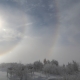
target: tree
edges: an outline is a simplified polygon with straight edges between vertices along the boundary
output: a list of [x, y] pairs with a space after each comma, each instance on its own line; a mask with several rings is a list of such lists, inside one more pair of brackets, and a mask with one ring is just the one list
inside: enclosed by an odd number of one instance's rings
[[32, 64], [27, 64], [26, 66], [28, 70], [29, 73], [31, 73], [31, 75], [34, 74], [34, 65]]
[[45, 58], [44, 61], [44, 65], [48, 63], [47, 62]]
[[46, 64], [50, 64], [50, 61], [45, 59], [44, 60], [44, 66]]
[[[13, 78], [16, 78], [17, 77], [21, 80], [23, 80], [23, 78], [26, 78], [27, 74], [26, 66], [22, 64], [11, 64], [13, 65], [9, 68], [8, 68], [7, 72], [7, 76], [9, 79], [13, 79], [16, 80]], [[12, 75], [11, 76], [10, 78], [8, 74]], [[14, 76], [15, 76], [16, 77], [14, 77]]]
[[35, 61], [34, 64], [34, 68], [37, 72], [38, 71], [42, 70], [43, 66], [43, 63], [39, 61]]
[[58, 61], [54, 60], [53, 61], [52, 59], [51, 64], [58, 66], [59, 65]]
[[68, 63], [67, 67], [66, 65], [66, 70], [68, 74], [73, 74], [77, 72], [79, 72], [79, 66], [77, 62], [73, 61], [72, 63]]
[[43, 71], [46, 73], [52, 74], [56, 74], [59, 75], [61, 70], [62, 69], [58, 66], [51, 64], [45, 64], [43, 68]]
[[79, 72], [79, 66], [77, 62], [73, 61], [73, 67], [75, 72]]

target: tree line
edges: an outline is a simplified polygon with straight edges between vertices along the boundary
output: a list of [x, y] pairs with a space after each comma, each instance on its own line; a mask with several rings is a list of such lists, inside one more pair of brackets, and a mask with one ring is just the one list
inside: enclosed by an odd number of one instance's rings
[[10, 78], [15, 75], [17, 75], [18, 78], [20, 78], [20, 80], [23, 80], [23, 77], [26, 76], [26, 77], [30, 79], [32, 77], [29, 78], [29, 77], [28, 73], [32, 74], [31, 75], [35, 73], [33, 72], [41, 72], [45, 74], [56, 75], [72, 75], [76, 74], [80, 72], [79, 68], [79, 64], [75, 61], [69, 62], [66, 66], [65, 64], [61, 65], [60, 66], [58, 61], [53, 59], [54, 60], [49, 61], [51, 60], [48, 60], [44, 59], [42, 63], [40, 60], [39, 60], [29, 64], [23, 65], [25, 64], [19, 63], [4, 63], [0, 64], [0, 70], [2, 70], [2, 69], [8, 73], [10, 74]]

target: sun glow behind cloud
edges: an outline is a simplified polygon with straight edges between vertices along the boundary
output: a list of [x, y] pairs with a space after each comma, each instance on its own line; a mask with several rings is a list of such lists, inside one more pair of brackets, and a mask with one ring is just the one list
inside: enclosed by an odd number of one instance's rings
[[2, 33], [3, 34], [7, 31], [6, 28], [7, 30], [6, 23], [7, 23], [3, 16], [0, 16], [0, 37]]
[[12, 8], [7, 5], [5, 9], [4, 5], [1, 6], [0, 4], [0, 56], [5, 53], [7, 53], [11, 51], [11, 49], [12, 51], [14, 47], [15, 48], [22, 39], [23, 38], [26, 25], [24, 25], [28, 23], [28, 20], [27, 20], [25, 15], [22, 11], [17, 9], [13, 7]]

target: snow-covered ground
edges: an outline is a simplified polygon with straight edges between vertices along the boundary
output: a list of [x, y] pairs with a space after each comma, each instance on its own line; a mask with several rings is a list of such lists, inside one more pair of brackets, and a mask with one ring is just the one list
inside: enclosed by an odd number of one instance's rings
[[[34, 80], [46, 80], [52, 78], [58, 78], [60, 76], [56, 76], [46, 75], [38, 72], [34, 72], [33, 79]], [[0, 80], [7, 80], [7, 75], [6, 77], [7, 73], [5, 72], [0, 71]]]
[[7, 80], [7, 76], [6, 78], [7, 73], [5, 72], [0, 71], [0, 80]]
[[46, 75], [38, 72], [34, 72], [33, 79], [34, 80], [45, 80], [57, 78], [58, 79], [63, 77], [60, 76], [54, 76], [46, 74]]

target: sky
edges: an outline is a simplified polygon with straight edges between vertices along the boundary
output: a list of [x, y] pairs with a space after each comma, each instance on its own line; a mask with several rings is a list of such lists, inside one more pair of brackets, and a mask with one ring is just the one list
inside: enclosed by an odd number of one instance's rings
[[74, 60], [80, 63], [79, 60], [80, 62], [80, 26], [79, 28], [80, 22], [80, 8], [79, 10], [80, 4], [80, 0], [0, 0], [0, 63], [7, 62], [21, 62], [25, 64], [29, 63], [33, 63], [33, 62], [38, 60], [43, 61], [45, 58], [50, 60], [54, 59], [58, 61], [61, 64], [67, 64], [68, 62], [72, 62], [72, 60]]

